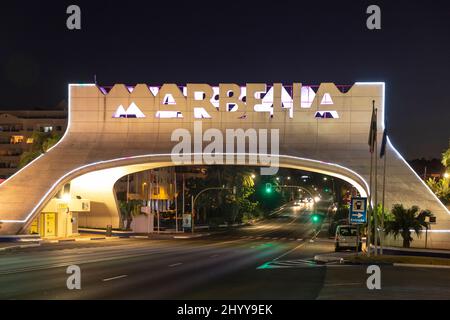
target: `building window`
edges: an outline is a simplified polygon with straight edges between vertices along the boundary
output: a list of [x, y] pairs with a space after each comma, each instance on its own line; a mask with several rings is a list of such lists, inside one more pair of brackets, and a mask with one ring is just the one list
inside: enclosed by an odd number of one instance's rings
[[10, 142], [12, 144], [18, 144], [23, 142], [24, 138], [24, 136], [18, 135], [13, 135], [12, 137], [11, 135]]
[[26, 143], [29, 144], [33, 144], [34, 140], [33, 138], [27, 138]]
[[42, 126], [41, 128], [40, 126], [40, 131], [43, 132], [48, 133], [52, 131], [53, 131], [53, 127], [51, 126]]

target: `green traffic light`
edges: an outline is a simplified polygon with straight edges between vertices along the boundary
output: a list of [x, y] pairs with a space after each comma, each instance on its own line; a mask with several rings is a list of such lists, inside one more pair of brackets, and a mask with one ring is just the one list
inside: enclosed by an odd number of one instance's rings
[[272, 191], [272, 187], [270, 183], [266, 183], [266, 190], [265, 188], [266, 193], [271, 193]]
[[312, 221], [315, 223], [320, 221], [318, 220], [320, 220], [318, 215], [313, 215], [312, 217]]

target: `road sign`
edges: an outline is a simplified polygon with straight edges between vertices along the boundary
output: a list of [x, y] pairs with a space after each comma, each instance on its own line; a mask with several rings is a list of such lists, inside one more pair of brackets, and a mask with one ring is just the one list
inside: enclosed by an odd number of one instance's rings
[[349, 217], [350, 223], [355, 224], [363, 224], [367, 222], [367, 198], [363, 198], [360, 197], [351, 199]]
[[183, 228], [191, 228], [191, 214], [183, 214]]

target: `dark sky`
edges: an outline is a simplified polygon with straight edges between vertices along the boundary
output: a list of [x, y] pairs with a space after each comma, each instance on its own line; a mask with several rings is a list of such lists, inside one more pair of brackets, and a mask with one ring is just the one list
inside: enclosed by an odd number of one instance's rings
[[[51, 108], [67, 97], [67, 82], [92, 82], [95, 73], [99, 84], [136, 83], [160, 84], [167, 82], [182, 84], [189, 82], [219, 83], [278, 82], [289, 84], [295, 81], [311, 84], [323, 82], [334, 82], [338, 84], [351, 84], [357, 81], [386, 81], [387, 116], [391, 139], [397, 147], [407, 158], [423, 157], [437, 157], [447, 147], [450, 133], [450, 1], [317, 1], [207, 1], [91, 1], [2, 1], [0, 8], [0, 109]], [[69, 31], [66, 27], [66, 7], [71, 4], [80, 5], [82, 13], [82, 31]], [[382, 30], [371, 31], [366, 28], [366, 7], [371, 4], [379, 4], [382, 14]]]

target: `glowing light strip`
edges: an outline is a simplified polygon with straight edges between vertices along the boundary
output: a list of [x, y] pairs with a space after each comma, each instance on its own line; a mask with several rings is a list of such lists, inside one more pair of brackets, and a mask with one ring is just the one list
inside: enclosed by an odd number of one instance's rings
[[[87, 164], [72, 170], [64, 175], [53, 184], [52, 186], [27, 216], [24, 220], [0, 220], [0, 222], [7, 223], [26, 223], [34, 214], [37, 209], [62, 180], [74, 173], [88, 167], [100, 164], [105, 164], [117, 161], [147, 157], [152, 157], [171, 156], [171, 154], [154, 154], [150, 155], [142, 155], [130, 157], [120, 158], [103, 161]], [[294, 159], [305, 160], [311, 162], [319, 163], [331, 166], [339, 167], [352, 173], [364, 182], [367, 192], [370, 193], [370, 189], [367, 183], [363, 177], [354, 171], [341, 165], [317, 160], [292, 156], [282, 155], [276, 155], [279, 157]], [[71, 120], [71, 86], [95, 86], [95, 84], [69, 84], [69, 90], [68, 123], [67, 129], [62, 139], [47, 151], [48, 152], [64, 140], [69, 132]], [[409, 165], [392, 144], [388, 138], [387, 140], [389, 145], [423, 184], [442, 206], [446, 212], [450, 214], [448, 210]], [[382, 85], [383, 94], [382, 103], [382, 128], [385, 128], [384, 118], [385, 114], [384, 112], [385, 108], [385, 83], [383, 82], [364, 83], [360, 82], [356, 82], [357, 85]], [[37, 158], [14, 174], [11, 178], [23, 170], [43, 156], [43, 154]], [[232, 154], [235, 156], [243, 155], [252, 156], [265, 156], [262, 154], [255, 154], [246, 153], [242, 154]], [[349, 177], [346, 177], [357, 185], [361, 185]], [[0, 188], [7, 183], [9, 179], [8, 179], [0, 185]], [[191, 156], [191, 157], [197, 155], [194, 153], [189, 156]], [[225, 154], [216, 154], [219, 155], [227, 155]]]
[[[125, 159], [146, 157], [157, 156], [166, 156], [161, 154], [159, 155], [142, 155], [138, 156], [115, 159], [93, 163], [82, 166], [75, 169], [67, 173], [55, 182], [32, 210], [27, 216], [24, 220], [0, 220], [0, 222], [5, 223], [24, 223], [28, 221], [30, 217], [34, 215], [37, 208], [41, 206], [50, 193], [55, 189], [58, 184], [68, 176], [77, 171], [81, 170], [90, 166], [107, 163], [115, 161], [119, 161]], [[52, 147], [46, 152], [48, 152], [61, 143], [65, 139], [68, 134], [70, 129], [71, 119], [71, 90], [72, 86], [96, 86], [96, 84], [68, 84], [68, 96], [69, 100], [68, 109], [68, 123], [66, 131], [61, 139]], [[343, 169], [353, 173], [363, 181], [365, 185], [367, 192], [370, 193], [370, 189], [367, 183], [363, 177], [354, 171], [352, 170], [337, 164], [333, 164], [311, 159], [290, 156], [283, 156], [287, 158], [304, 160], [328, 165], [332, 165], [343, 168]], [[37, 158], [32, 161], [9, 178], [13, 177], [20, 172], [25, 169], [44, 155], [44, 153]], [[0, 188], [6, 184], [10, 179], [8, 179], [0, 185]], [[359, 184], [349, 178], [351, 180], [357, 185]], [[257, 156], [261, 156], [263, 154], [256, 154]], [[249, 156], [252, 154], [243, 154]], [[278, 157], [284, 157], [279, 154]], [[234, 155], [239, 156], [239, 153]], [[365, 83], [359, 83], [362, 84], [367, 84]]]
[[[432, 233], [450, 233], [450, 230], [446, 229], [442, 229], [430, 230], [430, 228], [427, 232], [427, 230], [421, 230], [418, 232], [422, 232], [427, 233], [425, 232]], [[409, 231], [414, 232], [416, 231], [412, 229]]]
[[[50, 148], [48, 149], [46, 153], [50, 151], [58, 145], [65, 139], [68, 134], [70, 128], [71, 120], [71, 87], [82, 86], [82, 87], [87, 86], [96, 86], [96, 84], [69, 84], [68, 87], [68, 101], [69, 99], [68, 108], [68, 121], [67, 125], [66, 130], [62, 138], [54, 145]], [[16, 172], [7, 179], [1, 184], [0, 183], [0, 188], [7, 184], [12, 178], [31, 165], [43, 156], [46, 154], [44, 153], [43, 153]]]
[[[441, 206], [447, 214], [450, 214], [449, 208], [448, 210], [441, 201], [432, 191], [428, 186], [422, 179], [413, 169], [391, 142], [389, 136], [387, 136], [387, 143], [393, 151], [394, 151], [398, 158], [402, 160], [403, 162], [417, 178], [425, 187], [428, 191], [437, 201]], [[357, 82], [354, 84], [359, 85], [382, 85], [382, 96], [383, 94], [382, 101], [382, 129], [384, 132], [385, 128], [385, 82]]]
[[[0, 222], [7, 223], [25, 223], [34, 215], [36, 211], [43, 203], [54, 189], [64, 180], [71, 175], [86, 168], [102, 164], [106, 164], [114, 162], [118, 162], [126, 160], [150, 157], [171, 157], [173, 154], [145, 154], [147, 155], [142, 155], [105, 160], [87, 164], [74, 169], [65, 174], [56, 181], [45, 194], [24, 220], [0, 220]], [[353, 174], [363, 181], [367, 191], [369, 191], [368, 185], [364, 178], [356, 172], [341, 165], [322, 161], [286, 155], [271, 155], [256, 153], [258, 154], [250, 153], [233, 153], [233, 156], [257, 156], [262, 157], [275, 156], [281, 158], [285, 158], [297, 160], [301, 160], [325, 165], [340, 168], [352, 173]], [[329, 175], [338, 177], [343, 176], [362, 188], [363, 189], [359, 192], [364, 191], [364, 186], [362, 186], [352, 178], [337, 173], [331, 172]], [[203, 155], [203, 153], [189, 153], [185, 154], [194, 157], [197, 155]], [[217, 153], [214, 155], [223, 155], [221, 156], [229, 155], [229, 153]], [[122, 165], [126, 167], [130, 165]]]
[[404, 163], [414, 174], [417, 178], [442, 207], [447, 214], [450, 214], [450, 212], [444, 205], [440, 200], [432, 191], [428, 186], [412, 168], [409, 164], [401, 155], [395, 148], [390, 141], [389, 137], [387, 137], [387, 141], [392, 150], [393, 150], [396, 154]]

